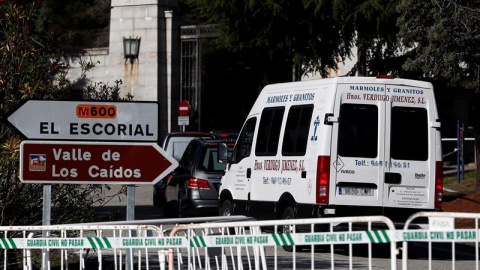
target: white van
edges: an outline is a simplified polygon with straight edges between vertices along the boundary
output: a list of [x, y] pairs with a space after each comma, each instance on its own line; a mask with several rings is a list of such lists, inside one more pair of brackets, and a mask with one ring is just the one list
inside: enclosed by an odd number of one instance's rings
[[441, 210], [443, 184], [440, 124], [432, 85], [428, 82], [382, 77], [341, 77], [335, 78], [268, 85], [260, 93], [243, 126], [223, 177], [219, 195], [220, 215], [247, 215], [260, 219], [379, 215], [383, 215], [403, 222], [412, 212]]

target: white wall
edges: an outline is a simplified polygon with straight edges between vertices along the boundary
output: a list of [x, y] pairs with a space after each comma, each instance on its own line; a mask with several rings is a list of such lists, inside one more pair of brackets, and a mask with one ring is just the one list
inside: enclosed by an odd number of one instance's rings
[[[112, 0], [111, 19], [110, 25], [109, 48], [104, 48], [86, 49], [87, 53], [85, 57], [89, 56], [91, 61], [95, 63], [95, 68], [86, 73], [86, 77], [89, 82], [103, 82], [113, 86], [116, 80], [122, 80], [121, 90], [123, 95], [129, 93], [133, 95], [135, 100], [150, 101], [157, 101], [158, 77], [158, 0]], [[132, 66], [129, 61], [125, 61], [123, 47], [123, 37], [129, 37], [129, 36], [141, 38], [139, 57]], [[70, 78], [77, 78], [80, 74], [80, 62], [77, 60], [70, 63], [71, 67]]]

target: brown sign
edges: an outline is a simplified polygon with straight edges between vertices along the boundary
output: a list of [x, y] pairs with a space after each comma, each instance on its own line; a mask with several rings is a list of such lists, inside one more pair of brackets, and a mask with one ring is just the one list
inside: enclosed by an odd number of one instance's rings
[[20, 181], [30, 183], [101, 184], [154, 184], [165, 176], [178, 166], [178, 162], [155, 143], [128, 143], [84, 142], [35, 141], [25, 141], [21, 143], [20, 174]]

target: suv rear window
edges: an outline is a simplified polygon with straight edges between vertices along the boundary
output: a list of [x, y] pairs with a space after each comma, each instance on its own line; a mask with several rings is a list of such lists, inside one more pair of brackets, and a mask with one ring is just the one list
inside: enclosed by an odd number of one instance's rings
[[213, 138], [213, 135], [203, 133], [187, 134], [186, 133], [176, 134], [167, 134], [163, 139], [162, 148], [170, 155], [178, 161], [182, 158], [186, 148], [191, 141], [196, 138], [201, 138], [208, 139]]
[[180, 138], [171, 139], [168, 144], [166, 148], [167, 148], [167, 153], [168, 153], [174, 157], [177, 161], [180, 160], [187, 146], [192, 139], [193, 138], [187, 137], [178, 137]]

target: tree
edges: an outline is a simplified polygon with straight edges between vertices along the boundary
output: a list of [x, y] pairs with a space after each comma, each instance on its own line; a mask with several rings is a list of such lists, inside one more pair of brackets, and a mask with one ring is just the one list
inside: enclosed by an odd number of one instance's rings
[[402, 59], [398, 53], [399, 44], [396, 37], [398, 30], [396, 23], [398, 15], [396, 8], [399, 0], [357, 0], [351, 1], [341, 0], [333, 1], [333, 13], [336, 19], [345, 22], [345, 28], [352, 32], [347, 37], [353, 39], [349, 42], [355, 43], [357, 60], [354, 69], [349, 73], [353, 75], [357, 73], [360, 76], [374, 76], [378, 74], [383, 74], [392, 73], [392, 75], [401, 75], [401, 70], [398, 69], [398, 65], [392, 65], [397, 61]]
[[[27, 1], [7, 1], [0, 3], [0, 114], [4, 115], [11, 111], [21, 102], [27, 99], [68, 100], [72, 98], [73, 86], [83, 78], [76, 81], [69, 81], [66, 76], [68, 72], [68, 62], [64, 61], [63, 51], [57, 46], [61, 41], [55, 32], [35, 32], [33, 26], [37, 17], [38, 3]], [[21, 225], [37, 225], [42, 223], [42, 185], [21, 183], [18, 178], [19, 151], [20, 137], [2, 123], [0, 129], [0, 226]], [[94, 215], [92, 206], [94, 202], [101, 203], [103, 199], [100, 195], [103, 187], [98, 185], [89, 185], [81, 187], [77, 185], [53, 185], [51, 198], [52, 202], [52, 224], [72, 223], [94, 221]], [[98, 94], [105, 99], [119, 99], [119, 82], [112, 87], [104, 84], [86, 85], [84, 93], [88, 99]], [[84, 73], [95, 65], [86, 60], [81, 60]]]
[[65, 0], [61, 1], [49, 0], [45, 0], [42, 4], [39, 10], [35, 26], [36, 31], [40, 31], [51, 30], [70, 38], [66, 39], [62, 39], [62, 43], [57, 45], [68, 50], [74, 50], [80, 47], [88, 48], [103, 47], [108, 47], [109, 35], [109, 31], [111, 0]]
[[324, 1], [320, 4], [315, 1], [307, 1], [269, 0], [265, 1], [255, 0], [251, 1], [205, 0], [185, 0], [193, 7], [193, 13], [197, 15], [197, 20], [204, 20], [196, 24], [207, 23], [215, 23], [220, 36], [218, 40], [220, 46], [235, 52], [242, 52], [250, 50], [258, 51], [272, 59], [280, 59], [295, 63], [301, 73], [317, 71], [324, 75], [328, 74], [330, 68], [335, 69], [338, 61], [343, 59], [350, 54], [352, 33], [343, 29], [345, 25], [335, 18], [331, 11], [333, 7], [329, 1]]
[[[473, 125], [476, 131], [475, 137], [477, 170], [480, 169], [480, 123], [479, 109], [480, 103], [479, 89], [480, 85], [480, 43], [480, 5], [480, 1], [456, 0], [431, 0], [427, 1], [415, 0], [401, 0], [398, 9], [401, 15], [397, 23], [400, 28], [399, 36], [409, 52], [412, 56], [405, 62], [404, 69], [413, 71], [420, 70], [428, 80], [441, 80], [445, 82], [447, 87], [469, 89], [473, 98]], [[476, 191], [480, 193], [480, 172], [477, 177]]]
[[310, 72], [318, 72], [324, 77], [328, 75], [330, 70], [336, 70], [338, 63], [344, 61], [352, 56], [352, 49], [356, 46], [359, 60], [354, 69], [349, 73], [354, 75], [358, 69], [360, 75], [375, 75], [379, 73], [388, 73], [401, 74], [398, 63], [393, 68], [391, 64], [403, 60], [397, 54], [399, 45], [396, 38], [397, 29], [396, 24], [397, 15], [396, 8], [398, 1], [374, 0], [362, 0], [348, 1], [344, 0], [328, 1], [305, 0], [301, 1], [275, 0], [262, 1], [258, 0], [249, 1], [205, 0], [186, 0], [194, 9], [190, 19], [201, 20], [206, 17], [202, 22], [216, 24], [220, 33], [219, 44], [233, 51], [256, 48], [266, 52], [270, 59], [279, 58], [291, 60], [300, 71], [300, 75]]

